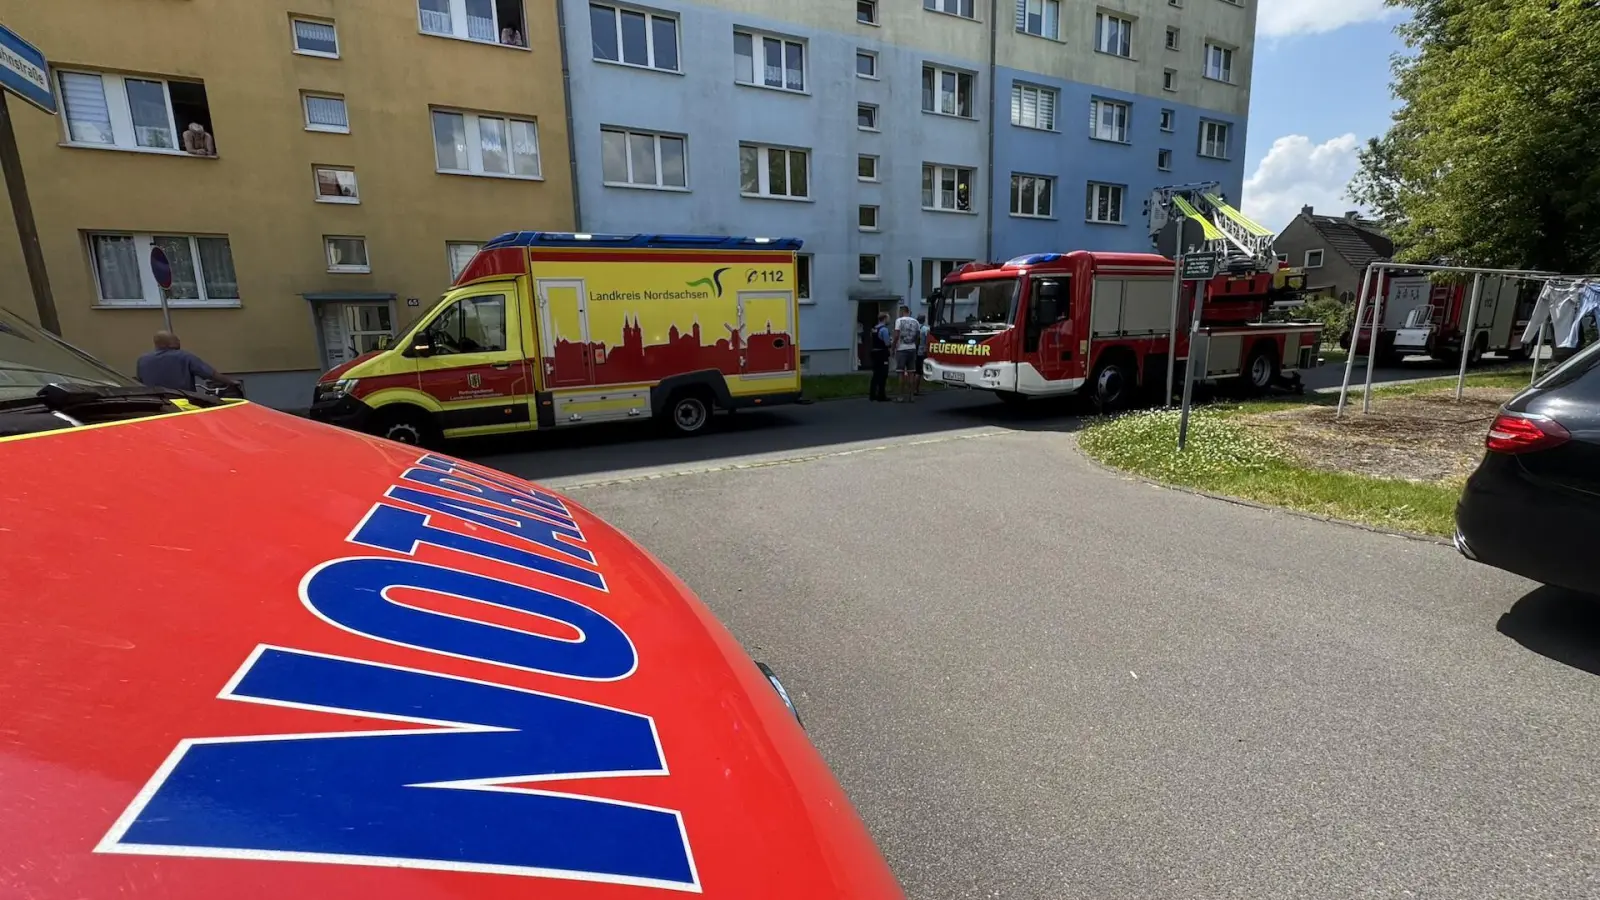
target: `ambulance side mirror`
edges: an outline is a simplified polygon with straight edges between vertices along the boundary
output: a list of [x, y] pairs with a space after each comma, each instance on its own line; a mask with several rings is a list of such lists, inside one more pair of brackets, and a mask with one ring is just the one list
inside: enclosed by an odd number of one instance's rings
[[410, 358], [426, 358], [432, 355], [434, 350], [431, 340], [425, 335], [419, 335], [413, 342], [411, 346], [404, 351], [403, 356]]

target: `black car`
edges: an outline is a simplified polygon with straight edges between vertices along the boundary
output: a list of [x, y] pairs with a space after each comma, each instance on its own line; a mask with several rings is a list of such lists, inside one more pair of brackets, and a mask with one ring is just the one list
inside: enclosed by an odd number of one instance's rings
[[1467, 484], [1456, 511], [1456, 548], [1468, 558], [1547, 584], [1591, 594], [1600, 594], [1600, 344], [1592, 345], [1566, 361], [1507, 403], [1489, 429], [1486, 456]]

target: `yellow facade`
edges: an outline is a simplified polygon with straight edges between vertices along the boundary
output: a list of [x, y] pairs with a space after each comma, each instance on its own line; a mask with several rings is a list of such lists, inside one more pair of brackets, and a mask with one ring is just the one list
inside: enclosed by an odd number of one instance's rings
[[[129, 113], [157, 80], [182, 86], [165, 94], [174, 135], [193, 117], [194, 83], [201, 83], [217, 156], [108, 147], [73, 138], [65, 113], [53, 118], [12, 99], [11, 108], [62, 330], [68, 340], [127, 372], [163, 322], [157, 300], [106, 302], [104, 283], [133, 276], [98, 277], [91, 234], [227, 237], [238, 300], [199, 307], [173, 303], [172, 320], [185, 345], [221, 370], [243, 375], [251, 398], [282, 406], [306, 406], [316, 375], [330, 364], [327, 304], [355, 298], [390, 308], [389, 327], [400, 329], [430, 306], [451, 280], [447, 243], [479, 241], [515, 229], [571, 230], [575, 224], [556, 4], [535, 0], [494, 0], [492, 26], [479, 17], [465, 27], [466, 0], [426, 0], [424, 9], [450, 11], [419, 19], [419, 0], [73, 0], [69, 3], [7, 3], [3, 22], [39, 47], [60, 73], [99, 74], [111, 125], [79, 133], [128, 143], [131, 122], [135, 141], [163, 142]], [[481, 150], [496, 129], [523, 176], [441, 173], [433, 120], [436, 109], [463, 113], [472, 124], [469, 169], [489, 169]], [[0, 227], [0, 271], [12, 287], [0, 303], [32, 319], [34, 307], [10, 215]], [[310, 130], [303, 92], [343, 98], [349, 133]], [[315, 166], [353, 169], [359, 202], [318, 202]], [[324, 236], [363, 237], [370, 272], [332, 271]], [[334, 29], [337, 57], [296, 51], [296, 17]], [[528, 121], [537, 129], [538, 177], [527, 149]], [[317, 46], [324, 29], [309, 29], [300, 49]], [[462, 38], [425, 33], [424, 26], [461, 32]], [[489, 42], [501, 34], [527, 47]], [[219, 243], [187, 245], [215, 253]]]

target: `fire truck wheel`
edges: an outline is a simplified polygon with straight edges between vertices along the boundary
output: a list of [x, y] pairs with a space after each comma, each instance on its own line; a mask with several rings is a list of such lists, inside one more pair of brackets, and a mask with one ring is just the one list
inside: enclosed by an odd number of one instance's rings
[[1261, 393], [1269, 389], [1275, 381], [1279, 372], [1279, 365], [1275, 346], [1270, 344], [1260, 344], [1253, 349], [1244, 371], [1248, 385], [1254, 392]]
[[1469, 368], [1479, 365], [1487, 351], [1487, 335], [1480, 334], [1474, 343], [1470, 353], [1468, 355], [1467, 363]]
[[681, 436], [687, 436], [704, 432], [711, 420], [713, 400], [709, 392], [703, 390], [685, 389], [673, 395], [668, 404], [668, 421], [674, 433]]
[[1089, 382], [1091, 397], [1101, 411], [1108, 412], [1120, 409], [1127, 405], [1137, 388], [1137, 375], [1136, 364], [1130, 356], [1113, 352], [1104, 357], [1097, 366]]

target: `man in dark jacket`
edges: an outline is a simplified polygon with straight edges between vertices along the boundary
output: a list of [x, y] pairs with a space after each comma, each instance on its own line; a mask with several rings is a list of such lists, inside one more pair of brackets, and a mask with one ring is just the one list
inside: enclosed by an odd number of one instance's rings
[[872, 373], [869, 385], [869, 401], [888, 402], [886, 388], [891, 349], [891, 340], [887, 314], [880, 314], [876, 325], [871, 329], [869, 350]]
[[182, 349], [178, 336], [166, 331], [159, 331], [154, 336], [154, 350], [141, 356], [136, 362], [136, 375], [139, 381], [148, 386], [169, 388], [186, 391], [196, 391], [196, 377], [219, 382], [235, 388], [241, 383], [230, 376], [216, 372], [211, 366], [197, 356]]

